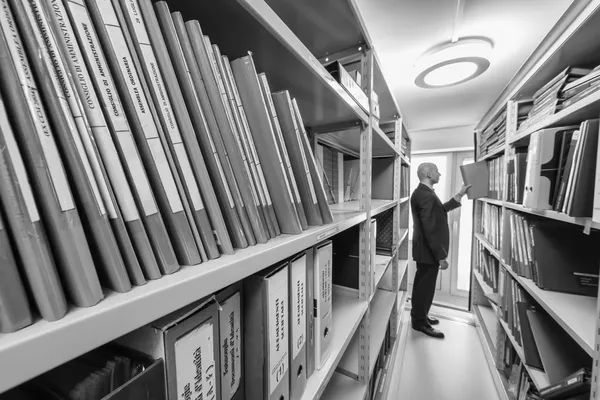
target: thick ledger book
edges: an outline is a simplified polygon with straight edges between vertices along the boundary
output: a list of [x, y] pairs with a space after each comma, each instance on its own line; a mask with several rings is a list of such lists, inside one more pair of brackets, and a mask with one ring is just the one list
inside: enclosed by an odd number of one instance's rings
[[16, 331], [31, 324], [33, 320], [23, 282], [19, 274], [17, 262], [12, 251], [12, 247], [3, 218], [2, 213], [0, 213], [0, 250], [0, 264], [2, 267], [2, 275], [0, 281], [0, 333], [8, 333]]
[[141, 352], [155, 359], [163, 359], [165, 363], [165, 377], [168, 400], [191, 399], [221, 399], [219, 348], [219, 306], [216, 297], [212, 296], [198, 301], [161, 318], [118, 339], [115, 344]]
[[[211, 109], [204, 112], [203, 108], [209, 103], [202, 79], [193, 55], [185, 27], [181, 20], [182, 32], [186, 35], [180, 40], [166, 2], [162, 1], [154, 3], [167, 47], [176, 71], [177, 78], [185, 99], [185, 104], [191, 118], [194, 130], [207, 166], [225, 222], [225, 229], [215, 222], [213, 226], [217, 231], [217, 235], [220, 239], [221, 251], [225, 254], [233, 254], [233, 248], [244, 248], [248, 246], [237, 210], [232, 191], [226, 178], [222, 162], [214, 144], [207, 120], [211, 117], [215, 128], [216, 124]], [[188, 65], [187, 57], [194, 62]], [[212, 214], [209, 207], [209, 215], [212, 221]], [[225, 231], [220, 232], [219, 227]], [[204, 104], [200, 100], [204, 98]]]
[[224, 289], [216, 294], [216, 298], [220, 306], [219, 310], [220, 364], [221, 400], [245, 400], [244, 385], [244, 376], [243, 367], [244, 363], [243, 330], [244, 323], [243, 316], [243, 287], [242, 280]]
[[10, 8], [6, 0], [2, 0], [0, 16], [0, 58], [3, 66], [0, 70], [0, 85], [9, 116], [19, 147], [24, 157], [29, 175], [32, 181], [35, 196], [42, 211], [42, 215], [60, 272], [70, 298], [75, 305], [82, 307], [88, 307], [96, 304], [104, 297], [94, 263], [63, 165], [53, 135], [53, 131], [48, 124], [49, 120], [29, 64], [24, 52], [24, 47]]
[[[144, 2], [144, 7], [136, 0], [126, 1], [120, 0], [123, 16], [126, 21], [122, 29], [129, 32], [133, 44], [132, 55], [139, 60], [140, 70], [145, 76], [150, 96], [153, 101], [166, 143], [181, 181], [182, 197], [188, 201], [187, 214], [201, 254], [204, 260], [217, 258], [219, 254], [215, 238], [204, 202], [205, 195], [210, 191], [215, 202], [214, 192], [206, 171], [203, 158], [199, 148], [195, 148], [198, 152], [193, 154], [185, 143], [192, 141], [197, 144], [185, 105], [178, 87], [166, 49], [162, 48], [163, 52], [159, 53], [150, 36], [160, 36], [160, 30], [147, 29], [147, 26], [158, 26], [152, 6], [149, 2]], [[192, 166], [193, 160], [203, 164], [204, 180], [202, 185]], [[141, 15], [141, 9], [146, 9], [145, 16]], [[184, 141], [183, 136], [187, 134], [188, 140]], [[170, 99], [180, 100], [176, 103]]]
[[211, 59], [215, 65], [214, 70], [226, 113], [229, 119], [230, 125], [248, 177], [253, 198], [258, 211], [260, 222], [265, 228], [265, 233], [268, 239], [275, 236], [275, 230], [268, 212], [269, 212], [261, 185], [260, 178], [252, 161], [251, 156], [244, 140], [245, 134], [242, 130], [243, 129], [239, 114], [239, 108], [237, 107], [228, 75], [228, 71], [223, 64], [223, 57], [217, 45], [211, 45], [208, 37], [205, 37], [206, 48], [210, 50], [210, 55]]
[[[281, 234], [273, 205], [260, 160], [257, 153], [255, 144], [248, 123], [246, 115], [233, 74], [229, 60], [227, 56], [222, 56], [221, 61], [219, 65], [222, 71], [235, 122], [239, 132], [243, 150], [248, 160], [261, 205], [264, 213], [268, 230], [271, 237], [275, 237]], [[218, 51], [217, 46], [214, 51]]]
[[315, 369], [321, 369], [331, 354], [331, 341], [333, 336], [333, 332], [331, 332], [333, 320], [332, 313], [332, 277], [333, 273], [332, 268], [332, 241], [325, 241], [317, 246], [315, 251], [314, 272], [314, 290], [313, 294], [314, 304], [314, 320], [315, 342], [314, 350], [315, 358]]
[[487, 197], [489, 196], [489, 169], [487, 161], [481, 161], [466, 165], [461, 165], [460, 169], [463, 181], [465, 185], [471, 185], [471, 186], [466, 193], [469, 199], [475, 199]]
[[272, 129], [275, 134], [275, 139], [279, 150], [283, 157], [284, 165], [284, 172], [293, 193], [294, 204], [303, 230], [307, 230], [309, 223], [304, 208], [303, 201], [298, 188], [299, 185], [296, 180], [284, 138], [282, 132], [281, 122], [278, 115], [266, 74], [262, 73], [258, 75], [262, 93], [267, 105], [267, 111], [269, 115]]
[[[111, 0], [86, 0], [87, 5], [114, 78], [117, 90], [123, 103], [130, 126], [144, 165], [150, 179], [150, 183], [157, 200], [168, 234], [167, 240], [170, 239], [179, 263], [189, 265], [200, 263], [200, 255], [187, 217], [174, 174], [157, 125], [142, 82], [131, 53], [121, 24]], [[170, 269], [162, 272], [171, 273], [179, 269], [179, 264]]]
[[103, 285], [117, 292], [126, 292], [131, 290], [131, 282], [109, 221], [109, 213], [116, 217], [115, 209], [107, 209], [80, 136], [87, 135], [87, 127], [81, 126], [81, 133], [71, 111], [71, 106], [65, 93], [71, 91], [65, 78], [67, 72], [61, 57], [57, 52], [57, 43], [49, 28], [48, 21], [41, 9], [41, 2], [37, 0], [29, 0], [25, 3], [19, 0], [10, 0], [17, 20], [34, 73], [41, 89], [41, 96], [48, 110], [51, 125], [56, 135], [56, 139], [62, 158], [66, 165], [73, 189], [83, 220], [100, 279]]
[[[101, 137], [106, 140], [98, 140], [104, 155], [109, 154], [110, 143], [106, 136], [109, 132], [115, 144], [122, 164], [143, 225], [135, 223], [128, 225], [132, 233], [132, 238], [136, 239], [136, 251], [147, 279], [158, 279], [163, 272], [168, 273], [176, 271], [179, 267], [174, 251], [161, 215], [158, 210], [150, 184], [135, 142], [110, 70], [87, 8], [82, 0], [64, 2], [67, 8], [59, 13], [55, 12], [56, 20], [71, 23], [78, 43], [81, 49], [95, 89], [99, 96], [101, 107], [110, 131], [94, 131], [96, 139]], [[128, 198], [124, 195], [126, 186], [116, 171], [112, 171], [113, 184], [117, 181], [116, 194], [122, 194], [120, 203], [126, 220], [135, 221], [137, 214], [136, 210], [132, 208]], [[145, 229], [152, 251], [147, 251], [145, 242], [142, 237], [142, 228]], [[94, 114], [88, 112], [101, 122], [99, 113]], [[53, 6], [56, 11], [60, 5], [57, 0]], [[68, 12], [69, 20], [65, 17], [63, 12]]]
[[560, 148], [562, 140], [562, 136], [567, 133], [576, 130], [577, 126], [544, 129], [533, 133], [531, 136], [527, 160], [527, 168], [525, 182], [525, 189], [523, 205], [528, 208], [542, 210], [553, 208], [551, 202], [554, 191], [554, 186], [559, 184], [556, 180], [559, 168]]
[[315, 191], [317, 197], [322, 219], [324, 224], [328, 224], [333, 223], [333, 215], [330, 208], [323, 184], [321, 174], [316, 162], [311, 145], [310, 144], [296, 99], [292, 99], [292, 103], [295, 113], [297, 124], [300, 130], [300, 135], [304, 152], [307, 157], [307, 160]]
[[[48, 2], [40, 2], [37, 7], [33, 10], [39, 14], [38, 23], [44, 33], [54, 38], [52, 42], [54, 47], [50, 53], [54, 62], [61, 66], [59, 75], [65, 96], [69, 103], [70, 109], [78, 129], [85, 151], [87, 155], [103, 201], [108, 213], [110, 223], [129, 276], [131, 283], [135, 285], [142, 285], [147, 283], [134, 248], [135, 237], [130, 238], [126, 220], [120, 207], [107, 170], [107, 165], [113, 163], [117, 165], [109, 165], [108, 169], [122, 169], [116, 150], [112, 144], [114, 158], [107, 163], [102, 158], [94, 134], [94, 130], [101, 131], [109, 136], [103, 117], [99, 127], [92, 123], [96, 119], [90, 119], [86, 112], [86, 107], [93, 109], [99, 107], [96, 95], [93, 91], [87, 70], [79, 63], [83, 62], [77, 44], [73, 42], [74, 38], [71, 26], [64, 19], [63, 7], [59, 0], [52, 0]], [[151, 249], [147, 238], [142, 230], [144, 242], [147, 250]], [[133, 199], [127, 186], [130, 201], [133, 205]], [[59, 36], [63, 40], [56, 40]], [[123, 182], [125, 177], [123, 173]]]
[[[217, 196], [210, 175], [195, 132], [191, 114], [188, 110], [184, 96], [178, 82], [178, 77], [174, 68], [164, 37], [160, 30], [155, 28], [160, 26], [150, 0], [140, 0], [139, 5], [147, 25], [154, 28], [147, 31], [155, 53], [166, 84], [166, 90], [170, 97], [175, 111], [175, 116], [180, 128], [182, 139], [188, 152], [191, 166], [201, 191], [208, 219], [204, 225], [211, 227], [213, 231], [205, 232], [202, 228], [203, 241], [209, 260], [218, 257], [220, 252], [227, 254], [233, 254], [233, 248]], [[193, 96], [190, 107], [198, 103]], [[180, 47], [176, 47], [173, 51], [181, 52]], [[184, 76], [189, 79], [187, 72]]]
[[245, 279], [244, 284], [244, 302], [245, 394], [248, 399], [257, 400], [277, 400], [289, 398], [289, 356], [289, 318], [288, 261], [275, 267], [267, 269]]
[[290, 183], [284, 171], [285, 166], [283, 156], [279, 150], [276, 138], [270, 123], [266, 102], [263, 96], [258, 78], [251, 55], [247, 55], [232, 62], [233, 73], [239, 89], [241, 99], [248, 116], [248, 122], [257, 147], [258, 155], [265, 171], [265, 176], [269, 190], [274, 200], [273, 203], [282, 233], [291, 234], [297, 234], [302, 232], [302, 226], [294, 203], [294, 199]]
[[301, 202], [298, 206], [303, 208], [308, 225], [315, 226], [319, 226], [323, 225], [317, 197], [304, 149], [291, 99], [288, 91], [283, 91], [272, 94], [275, 109], [280, 123], [282, 135], [283, 145], [287, 148], [287, 152], [291, 161], [291, 165], [297, 186], [298, 186]]
[[300, 253], [290, 260], [289, 269], [289, 307], [290, 333], [288, 336], [290, 353], [289, 357], [290, 363], [290, 400], [300, 400], [305, 390], [307, 381], [306, 361], [307, 339], [306, 314], [307, 310], [306, 293], [306, 285], [307, 275], [306, 273], [307, 257], [306, 253]]
[[2, 98], [0, 98], [0, 148], [5, 149], [0, 154], [0, 207], [4, 214], [4, 230], [9, 231], [12, 238], [12, 245], [7, 246], [20, 261], [20, 267], [24, 274], [24, 280], [30, 291], [39, 312], [45, 320], [52, 321], [62, 318], [68, 309], [61, 282], [55, 266], [54, 259], [50, 251], [49, 244], [44, 230], [25, 166], [20, 153]]
[[246, 236], [255, 238], [252, 242], [264, 243], [267, 239], [266, 227], [259, 218], [259, 211], [251, 191], [251, 178], [244, 166], [242, 155], [235, 139], [232, 124], [233, 122], [227, 112], [225, 97], [225, 91], [219, 76], [215, 58], [208, 38], [204, 37], [199, 22], [194, 20], [185, 23], [191, 43], [206, 89], [207, 94], [218, 125], [218, 129], [224, 148], [222, 158], [226, 158], [234, 175], [231, 179], [236, 179], [249, 224], [245, 229]]

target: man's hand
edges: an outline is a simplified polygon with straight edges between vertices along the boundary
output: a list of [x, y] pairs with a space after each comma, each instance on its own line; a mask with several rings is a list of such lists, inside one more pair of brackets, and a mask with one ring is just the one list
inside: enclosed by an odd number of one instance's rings
[[458, 193], [461, 197], [465, 195], [467, 191], [472, 185], [467, 185], [463, 184], [463, 185], [459, 193]]
[[448, 261], [446, 260], [442, 260], [438, 263], [440, 264], [440, 268], [441, 270], [445, 270], [448, 269], [449, 265]]

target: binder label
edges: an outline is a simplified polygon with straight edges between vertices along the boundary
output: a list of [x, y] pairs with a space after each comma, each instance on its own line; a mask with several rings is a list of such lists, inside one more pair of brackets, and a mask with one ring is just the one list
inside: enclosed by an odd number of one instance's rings
[[211, 400], [216, 398], [215, 356], [214, 351], [213, 323], [210, 321], [205, 323], [194, 330], [188, 333], [175, 342], [175, 359], [177, 390], [177, 398], [184, 400], [193, 400], [200, 399]]
[[221, 305], [220, 317], [221, 363], [221, 389], [222, 400], [231, 400], [239, 388], [240, 384], [242, 371], [241, 360], [241, 337], [242, 333], [241, 322], [241, 299], [238, 291]]
[[8, 116], [2, 99], [0, 99], [0, 120], [2, 124], [2, 128], [1, 132], [3, 135], [7, 151], [12, 163], [15, 172], [17, 184], [18, 184], [24, 200], [25, 206], [28, 212], [30, 221], [35, 223], [39, 221], [40, 219], [38, 211], [23, 161], [14, 136], [14, 133], [9, 123]]
[[183, 211], [183, 206], [171, 171], [167, 159], [163, 146], [159, 138], [147, 139], [148, 145], [155, 165], [157, 169], [163, 189], [167, 197], [171, 210], [173, 214]]
[[291, 308], [292, 347], [292, 358], [296, 358], [306, 341], [306, 255], [299, 259], [291, 263], [290, 276], [291, 274], [291, 299], [293, 302]]
[[174, 144], [175, 153], [179, 161], [182, 172], [183, 178], [186, 184], [189, 197], [191, 198], [192, 204], [195, 211], [199, 211], [204, 209], [204, 207], [199, 189], [193, 174], [192, 170], [186, 150], [183, 143]]
[[268, 313], [269, 355], [269, 395], [273, 394], [278, 385], [282, 380], [288, 368], [289, 361], [288, 346], [288, 317], [287, 313], [288, 289], [288, 269], [286, 266], [266, 280], [268, 283]]
[[74, 210], [75, 206], [57, 147], [51, 132], [47, 116], [38, 93], [38, 90], [32, 75], [31, 68], [28, 61], [11, 11], [6, 0], [1, 0], [0, 20], [1, 28], [4, 33], [18, 77], [35, 125], [36, 131], [44, 156], [49, 176], [54, 188], [56, 198], [62, 211]]
[[[100, 215], [103, 216], [107, 213], [97, 180], [92, 170], [92, 166], [84, 148], [82, 139], [88, 135], [88, 129], [83, 120], [78, 101], [74, 98], [73, 87], [67, 77], [68, 72], [58, 51], [57, 43], [52, 35], [45, 15], [41, 10], [37, 0], [28, 0], [29, 6], [24, 7], [31, 24], [37, 35], [42, 57], [46, 66], [51, 73], [50, 78], [53, 86], [59, 97], [59, 102], [80, 160]], [[111, 218], [117, 217], [113, 207]], [[94, 157], [96, 153], [92, 153], [90, 157]], [[112, 200], [107, 203], [112, 206]]]

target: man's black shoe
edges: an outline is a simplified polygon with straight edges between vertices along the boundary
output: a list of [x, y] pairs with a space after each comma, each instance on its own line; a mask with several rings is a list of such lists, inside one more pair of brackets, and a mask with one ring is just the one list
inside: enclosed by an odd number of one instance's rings
[[439, 320], [437, 318], [431, 317], [427, 317], [428, 323], [431, 325], [435, 325], [439, 324]]
[[444, 333], [428, 325], [423, 325], [425, 326], [413, 326], [413, 329], [421, 332], [429, 336], [436, 338], [442, 339], [445, 337]]

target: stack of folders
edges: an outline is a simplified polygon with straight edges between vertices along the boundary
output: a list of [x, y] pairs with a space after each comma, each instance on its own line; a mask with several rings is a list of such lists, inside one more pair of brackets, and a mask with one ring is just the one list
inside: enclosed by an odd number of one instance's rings
[[596, 165], [599, 123], [597, 119], [585, 121], [580, 125], [540, 130], [532, 134], [528, 150], [526, 169], [525, 188], [523, 199], [523, 206], [538, 210], [552, 209], [575, 217], [592, 217], [594, 196], [595, 171], [587, 166]]
[[558, 390], [561, 386], [565, 386], [569, 380], [591, 366], [592, 361], [588, 354], [572, 340], [568, 334], [549, 316], [538, 308], [533, 300], [518, 284], [509, 274], [505, 274], [504, 292], [502, 294], [502, 311], [500, 315], [507, 324], [517, 345], [521, 347], [524, 357], [522, 361], [530, 367], [544, 371], [550, 384], [548, 391]]
[[296, 400], [302, 397], [308, 379], [316, 369], [320, 369], [329, 357], [332, 333], [332, 291], [331, 268], [332, 261], [331, 242], [325, 242], [313, 248], [301, 253], [288, 260], [254, 275], [244, 280], [244, 325], [243, 334], [245, 382], [245, 398], [266, 400], [283, 398]]
[[[0, 58], [5, 66], [0, 72], [0, 146], [6, 150], [0, 156], [0, 238], [12, 251], [2, 255], [11, 269], [0, 296], [0, 332], [11, 332], [30, 325], [36, 312], [44, 319], [55, 322], [66, 314], [69, 302], [78, 307], [92, 307], [104, 298], [104, 288], [121, 293], [179, 270], [182, 265], [197, 265], [283, 234], [299, 234], [311, 226], [327, 224], [333, 220], [297, 103], [288, 91], [272, 94], [266, 75], [257, 73], [251, 54], [230, 62], [202, 31], [197, 21], [184, 21], [180, 13], [171, 13], [166, 3], [147, 0], [0, 0]], [[31, 305], [21, 293], [31, 292]]]
[[503, 226], [504, 228], [503, 219], [503, 208], [498, 206], [487, 203], [482, 204], [482, 212], [480, 232], [494, 249], [499, 249], [501, 241]]
[[482, 132], [479, 141], [479, 157], [483, 156], [503, 146], [506, 136], [506, 125], [507, 112], [505, 107], [496, 117]]
[[71, 400], [124, 400], [128, 399], [151, 400], [166, 400], [164, 374], [164, 364], [162, 360], [155, 361], [142, 354], [112, 345], [108, 345], [94, 350], [64, 364], [46, 373], [19, 387], [0, 396], [0, 400], [27, 400], [32, 399]]
[[594, 231], [587, 235], [575, 226], [557, 221], [542, 219], [535, 219], [512, 211], [508, 211], [509, 230], [510, 260], [513, 270], [519, 275], [532, 280], [542, 289], [588, 296], [597, 296], [598, 286], [598, 265], [600, 261], [600, 253], [597, 249], [598, 232]]

